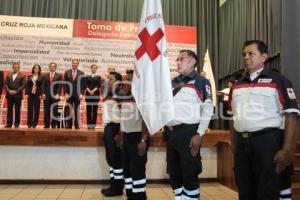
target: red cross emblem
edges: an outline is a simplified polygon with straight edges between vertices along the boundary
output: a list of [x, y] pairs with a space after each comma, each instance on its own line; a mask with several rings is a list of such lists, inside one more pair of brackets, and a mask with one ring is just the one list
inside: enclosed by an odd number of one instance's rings
[[155, 60], [161, 53], [160, 49], [155, 45], [161, 40], [161, 39], [164, 35], [164, 34], [160, 27], [153, 35], [150, 35], [147, 29], [148, 28], [144, 28], [139, 34], [138, 36], [141, 41], [142, 45], [136, 50], [135, 55], [138, 61], [146, 52], [151, 60], [151, 61]]

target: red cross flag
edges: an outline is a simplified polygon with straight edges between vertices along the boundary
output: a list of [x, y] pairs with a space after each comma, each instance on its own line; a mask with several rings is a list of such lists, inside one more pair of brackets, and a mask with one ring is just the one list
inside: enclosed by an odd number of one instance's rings
[[141, 18], [139, 32], [136, 46], [135, 57], [135, 73], [133, 77], [132, 88], [132, 92], [140, 112], [150, 134], [153, 134], [157, 132], [170, 121], [174, 118], [173, 99], [170, 72], [167, 55], [167, 47], [163, 17], [162, 12], [161, 0], [144, 0], [143, 11]]

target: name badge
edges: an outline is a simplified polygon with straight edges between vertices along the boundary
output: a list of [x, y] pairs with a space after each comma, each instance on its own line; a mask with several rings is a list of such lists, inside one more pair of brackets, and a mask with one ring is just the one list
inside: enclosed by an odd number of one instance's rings
[[272, 79], [260, 79], [259, 78], [258, 83], [268, 83], [272, 82]]

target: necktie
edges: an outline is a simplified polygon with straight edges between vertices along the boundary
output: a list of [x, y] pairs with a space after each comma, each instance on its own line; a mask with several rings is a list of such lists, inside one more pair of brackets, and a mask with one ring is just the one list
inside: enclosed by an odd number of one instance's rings
[[17, 76], [16, 72], [14, 75], [13, 73], [13, 77], [12, 75], [13, 79], [14, 82]]
[[53, 74], [55, 73], [51, 72], [50, 75], [50, 83], [52, 83], [53, 79]]
[[72, 74], [73, 82], [76, 78], [76, 70], [74, 70], [73, 69]]

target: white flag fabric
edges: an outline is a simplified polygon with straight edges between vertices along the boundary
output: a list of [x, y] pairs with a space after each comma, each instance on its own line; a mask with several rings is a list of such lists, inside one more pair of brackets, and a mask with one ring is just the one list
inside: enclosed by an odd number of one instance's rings
[[203, 70], [206, 74], [206, 77], [209, 81], [211, 85], [212, 95], [213, 102], [213, 106], [216, 106], [216, 88], [215, 81], [211, 65], [210, 58], [208, 50], [207, 51], [205, 55], [204, 61]]
[[223, 6], [224, 2], [225, 4], [227, 0], [220, 0], [219, 5], [219, 7]]
[[174, 118], [173, 98], [172, 91], [170, 72], [167, 55], [167, 45], [162, 11], [161, 0], [144, 0], [143, 10], [140, 22], [139, 32], [136, 45], [135, 58], [135, 71], [132, 83], [132, 92], [140, 112], [150, 134], [153, 134], [157, 132], [170, 121]]

